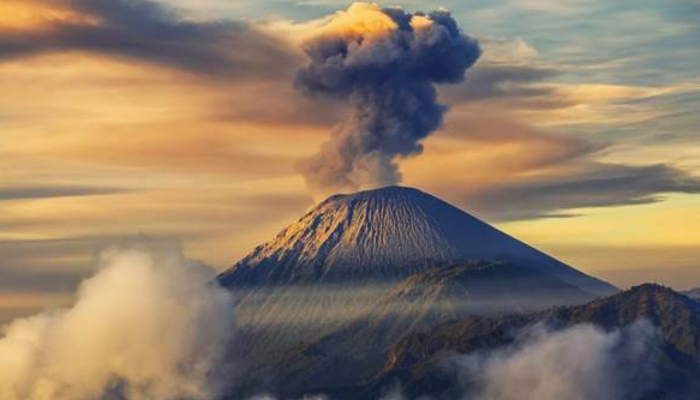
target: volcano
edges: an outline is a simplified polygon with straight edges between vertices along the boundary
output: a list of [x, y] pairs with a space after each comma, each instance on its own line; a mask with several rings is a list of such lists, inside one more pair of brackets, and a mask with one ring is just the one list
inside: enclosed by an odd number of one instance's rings
[[[261, 353], [275, 354], [299, 343], [323, 343], [325, 353], [350, 346], [357, 352], [368, 354], [384, 350], [405, 335], [466, 315], [536, 311], [553, 306], [580, 304], [617, 291], [613, 286], [583, 273], [515, 239], [451, 205], [419, 190], [401, 187], [388, 187], [354, 194], [332, 196], [282, 231], [272, 240], [260, 246], [220, 276], [220, 282], [234, 293], [238, 300], [236, 311], [241, 332], [239, 349], [253, 350], [258, 358]], [[339, 340], [323, 341], [324, 337], [343, 338]]]
[[438, 266], [459, 264], [477, 260], [507, 260], [550, 275], [592, 294], [605, 295], [613, 293], [616, 289], [610, 285], [587, 275], [515, 239], [440, 199], [416, 189], [400, 187], [390, 187], [347, 195], [336, 195], [324, 201], [298, 221], [280, 232], [275, 239], [259, 247], [220, 277], [225, 286], [268, 286], [298, 284], [349, 283], [364, 284], [382, 281], [396, 281]]

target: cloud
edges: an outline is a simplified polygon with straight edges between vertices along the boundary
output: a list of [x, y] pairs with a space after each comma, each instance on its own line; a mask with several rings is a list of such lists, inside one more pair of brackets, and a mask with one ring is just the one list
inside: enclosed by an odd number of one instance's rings
[[48, 198], [65, 197], [88, 196], [120, 193], [125, 191], [123, 189], [89, 186], [48, 186], [45, 185], [41, 186], [11, 187], [0, 187], [0, 201], [15, 200], [44, 199]]
[[[101, 251], [107, 249], [112, 243], [124, 242], [125, 238], [101, 236], [82, 237], [22, 240], [0, 240], [0, 293], [44, 293], [48, 295], [70, 294], [74, 292], [81, 281], [91, 274], [97, 257]], [[37, 311], [43, 308], [37, 306]], [[52, 304], [48, 301], [45, 305]]]
[[397, 164], [397, 158], [420, 154], [423, 149], [421, 141], [441, 126], [447, 108], [438, 102], [435, 84], [462, 82], [466, 72], [479, 58], [481, 51], [477, 43], [461, 33], [456, 21], [445, 11], [436, 11], [428, 15], [419, 13], [411, 14], [397, 8], [382, 9], [378, 5], [369, 3], [354, 3], [347, 11], [338, 13], [303, 45], [311, 63], [299, 71], [296, 78], [296, 87], [311, 95], [345, 100], [352, 109], [346, 119], [335, 128], [329, 141], [324, 144], [317, 155], [303, 163], [302, 170], [310, 189], [317, 194], [326, 194], [341, 191], [373, 188], [398, 183], [401, 179]]
[[513, 64], [504, 64], [484, 63], [476, 66], [470, 73], [470, 78], [461, 85], [454, 87], [448, 87], [443, 90], [449, 102], [453, 104], [467, 103], [479, 101], [503, 101], [508, 100], [512, 101], [519, 100], [520, 107], [535, 107], [542, 108], [545, 104], [548, 108], [557, 107], [564, 107], [571, 104], [564, 99], [557, 97], [556, 88], [543, 84], [562, 73], [554, 68], [525, 64], [521, 65]]
[[284, 41], [260, 30], [250, 24], [233, 21], [195, 21], [186, 19], [174, 9], [150, 0], [43, 0], [38, 3], [51, 10], [69, 10], [81, 17], [77, 19], [56, 19], [33, 29], [0, 28], [0, 61], [48, 53], [77, 51], [150, 63], [163, 67], [207, 76], [234, 78], [265, 77], [270, 78], [278, 77], [285, 68], [292, 68], [296, 63], [296, 55]]
[[206, 400], [215, 398], [221, 386], [220, 374], [226, 373], [222, 358], [232, 333], [232, 298], [229, 292], [211, 283], [214, 275], [208, 268], [184, 258], [179, 249], [152, 242], [111, 249], [101, 255], [98, 272], [82, 284], [75, 304], [69, 309], [14, 321], [5, 327], [0, 342], [0, 397], [7, 400], [82, 400], [103, 399], [150, 400]]
[[[630, 114], [606, 109], [635, 101], [645, 103], [677, 89], [599, 85], [578, 85], [558, 84], [552, 81], [566, 71], [561, 69], [508, 59], [496, 61], [488, 59], [470, 71], [470, 78], [460, 86], [444, 88], [443, 93], [455, 105], [448, 117], [444, 133], [430, 143], [422, 159], [404, 163], [408, 184], [426, 188], [492, 221], [507, 221], [578, 216], [585, 208], [649, 204], [663, 201], [666, 194], [676, 193], [697, 194], [700, 187], [700, 177], [675, 164], [640, 162], [637, 157], [614, 158], [624, 150], [637, 155], [641, 150], [637, 147], [625, 150], [634, 139], [631, 134], [639, 136], [640, 127], [634, 125], [624, 143], [611, 142], [609, 136], [589, 134], [602, 128], [582, 124], [571, 130], [565, 125], [576, 120], [564, 118], [574, 116], [596, 122], [627, 117], [613, 117]], [[621, 128], [613, 132], [619, 137]], [[634, 160], [634, 164], [625, 164], [629, 160]]]
[[[592, 163], [583, 166], [582, 170], [569, 174], [536, 177], [522, 182], [511, 182], [503, 187], [489, 189], [477, 194], [471, 198], [471, 204], [482, 210], [497, 212], [496, 217], [501, 220], [547, 218], [556, 217], [569, 217], [577, 215], [566, 211], [571, 209], [646, 204], [662, 201], [661, 193], [685, 193], [696, 194], [700, 193], [700, 179], [674, 167], [662, 164], [646, 166], [634, 166], [600, 163]], [[517, 207], [512, 206], [517, 198]]]
[[0, 269], [0, 292], [13, 291], [38, 291], [47, 294], [52, 294], [60, 293], [68, 289], [73, 289], [84, 275], [83, 273], [62, 271], [53, 271], [49, 269], [39, 270], [27, 270], [17, 269], [3, 265]]
[[466, 397], [481, 400], [512, 400], [527, 399], [550, 400], [638, 400], [653, 384], [655, 376], [655, 349], [658, 345], [658, 335], [650, 323], [642, 321], [622, 329], [610, 332], [603, 331], [591, 325], [581, 325], [560, 331], [552, 331], [539, 327], [527, 333], [513, 346], [484, 353], [461, 356], [457, 361], [471, 396]]
[[[628, 288], [650, 282], [658, 282], [671, 287], [678, 291], [690, 289], [698, 286], [700, 282], [700, 271], [697, 267], [697, 261], [700, 257], [700, 245], [690, 245], [674, 242], [673, 238], [669, 238], [670, 245], [665, 245], [659, 240], [653, 247], [647, 246], [612, 245], [607, 242], [603, 245], [591, 245], [559, 246], [552, 248], [559, 259], [565, 260], [572, 265], [581, 265], [590, 266], [587, 271], [594, 275], [609, 282], [615, 282], [619, 288]], [[688, 225], [696, 223], [693, 221], [687, 221]], [[658, 233], [663, 236], [666, 229]], [[629, 256], [634, 253], [634, 257]]]
[[[242, 122], [271, 127], [277, 130], [293, 130], [298, 129], [313, 130], [314, 128], [326, 130], [332, 128], [338, 120], [342, 118], [348, 108], [342, 102], [330, 100], [321, 103], [302, 95], [293, 89], [292, 85], [282, 84], [276, 81], [261, 81], [247, 84], [241, 83], [236, 85], [235, 92], [231, 93], [212, 107], [213, 118], [229, 123], [238, 123]], [[275, 96], [269, 96], [272, 92]]]

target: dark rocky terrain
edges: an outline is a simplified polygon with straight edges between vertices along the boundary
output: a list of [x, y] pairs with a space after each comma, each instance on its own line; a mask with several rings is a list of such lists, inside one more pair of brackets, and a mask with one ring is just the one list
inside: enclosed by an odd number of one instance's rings
[[591, 324], [608, 330], [628, 326], [637, 321], [644, 320], [651, 322], [661, 335], [660, 359], [661, 378], [655, 388], [648, 393], [648, 398], [667, 399], [683, 399], [700, 398], [700, 303], [662, 286], [647, 284], [608, 298], [597, 300], [582, 306], [564, 307], [526, 316], [520, 315], [491, 318], [474, 317], [448, 323], [404, 339], [392, 348], [382, 371], [371, 386], [375, 391], [385, 383], [397, 380], [403, 382], [407, 391], [416, 395], [441, 393], [449, 390], [452, 382], [437, 371], [437, 366], [453, 353], [466, 353], [506, 345], [514, 341], [513, 332], [535, 324], [543, 323], [561, 329], [582, 324]]
[[700, 300], [700, 288], [694, 288], [696, 289], [689, 290], [683, 293], [686, 295], [696, 300]]
[[[409, 333], [380, 354], [370, 354], [351, 351], [363, 333], [339, 332], [312, 344], [304, 343], [290, 349], [276, 361], [258, 366], [251, 371], [249, 386], [238, 392], [241, 397], [260, 390], [262, 386], [283, 398], [298, 398], [306, 394], [323, 393], [333, 398], [362, 399], [380, 398], [387, 388], [401, 386], [407, 399], [428, 396], [435, 398], [457, 398], [462, 387], [457, 373], [445, 368], [456, 355], [480, 352], [513, 344], [518, 333], [542, 324], [553, 330], [561, 330], [583, 324], [592, 324], [605, 330], [612, 330], [629, 326], [637, 321], [646, 320], [654, 326], [659, 335], [659, 344], [651, 349], [658, 377], [639, 399], [662, 399], [685, 400], [700, 399], [700, 304], [684, 295], [662, 286], [649, 284], [633, 288], [625, 292], [578, 306], [560, 307], [536, 313], [493, 316], [473, 316], [446, 322], [423, 331]], [[253, 378], [265, 376], [265, 382]], [[336, 349], [343, 348], [342, 352], [333, 351], [333, 345]]]

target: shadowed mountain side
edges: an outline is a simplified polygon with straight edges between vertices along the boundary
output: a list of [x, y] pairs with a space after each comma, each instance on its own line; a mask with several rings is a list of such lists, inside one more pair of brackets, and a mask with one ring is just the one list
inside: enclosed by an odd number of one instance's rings
[[684, 294], [693, 299], [696, 300], [700, 301], [700, 288], [697, 288], [683, 292]]
[[560, 308], [526, 317], [516, 316], [497, 318], [472, 317], [459, 321], [447, 323], [425, 332], [409, 336], [395, 345], [389, 353], [384, 367], [373, 383], [367, 385], [362, 389], [367, 392], [377, 392], [387, 383], [399, 381], [404, 383], [406, 391], [413, 395], [446, 393], [453, 389], [457, 378], [446, 372], [444, 366], [454, 354], [464, 354], [511, 344], [515, 338], [514, 333], [527, 327], [542, 323], [559, 328], [569, 327], [581, 324], [593, 324], [607, 329], [620, 328], [644, 319], [650, 321], [657, 329], [663, 341], [659, 349], [659, 378], [655, 389], [648, 391], [647, 399], [696, 399], [700, 390], [700, 304], [670, 289], [656, 285], [643, 285], [609, 298], [597, 300], [585, 305]]
[[393, 287], [378, 303], [368, 316], [352, 323], [319, 342], [326, 352], [343, 354], [351, 351], [355, 353], [367, 352], [371, 353], [386, 349], [407, 334], [421, 331], [444, 322], [470, 315], [492, 315], [502, 313], [524, 313], [537, 311], [559, 305], [583, 304], [596, 297], [556, 278], [533, 269], [502, 261], [474, 262], [450, 267], [434, 268], [410, 277]]
[[[250, 396], [271, 386], [288, 396], [299, 396], [318, 390], [331, 388], [336, 391], [343, 387], [371, 380], [380, 372], [388, 350], [406, 336], [467, 315], [488, 314], [507, 312], [530, 312], [561, 304], [582, 304], [596, 297], [549, 275], [504, 261], [474, 262], [448, 267], [436, 267], [409, 277], [393, 286], [385, 288], [367, 303], [365, 314], [340, 323], [327, 335], [316, 340], [307, 339], [301, 344], [288, 342], [284, 332], [295, 332], [295, 337], [311, 338], [324, 327], [309, 322], [294, 329], [292, 319], [284, 329], [263, 331], [257, 335], [252, 334], [245, 348], [268, 348], [284, 341], [292, 347], [283, 352], [276, 351], [256, 359], [256, 363], [240, 381], [246, 382], [246, 388], [239, 388]], [[333, 303], [333, 292], [329, 291], [328, 298], [313, 307], [347, 312], [348, 304], [342, 302]]]
[[[641, 320], [650, 321], [658, 331], [660, 346], [648, 349], [650, 359], [658, 360], [658, 375], [642, 399], [671, 400], [696, 400], [700, 391], [700, 304], [670, 289], [655, 285], [644, 285], [611, 297], [593, 301], [585, 305], [561, 307], [528, 315], [521, 314], [496, 317], [474, 316], [448, 322], [421, 332], [408, 332], [385, 352], [370, 355], [359, 350], [363, 347], [355, 341], [367, 332], [338, 332], [313, 344], [303, 343], [290, 349], [274, 362], [260, 364], [251, 370], [246, 388], [237, 388], [236, 399], [264, 391], [274, 393], [281, 398], [299, 398], [305, 395], [319, 393], [338, 399], [356, 399], [381, 398], [384, 391], [400, 384], [407, 398], [430, 396], [434, 398], [458, 398], [465, 388], [453, 361], [459, 354], [472, 354], [512, 345], [520, 334], [539, 326], [547, 326], [556, 331], [584, 324], [593, 324], [607, 330], [621, 329]], [[413, 296], [411, 288], [406, 291], [397, 286], [397, 291]]]
[[364, 351], [374, 353], [381, 351], [405, 334], [463, 316], [505, 312], [530, 312], [558, 305], [581, 304], [596, 297], [547, 274], [504, 261], [480, 262], [475, 261], [457, 266], [432, 268], [409, 277], [393, 285], [383, 284], [359, 286], [341, 285], [292, 285], [269, 288], [241, 289], [236, 290], [237, 303], [236, 312], [239, 325], [238, 348], [243, 350], [256, 349], [257, 356], [274, 355], [280, 350], [304, 342], [315, 342], [327, 335], [342, 334], [344, 339], [338, 342], [353, 346], [353, 352]]

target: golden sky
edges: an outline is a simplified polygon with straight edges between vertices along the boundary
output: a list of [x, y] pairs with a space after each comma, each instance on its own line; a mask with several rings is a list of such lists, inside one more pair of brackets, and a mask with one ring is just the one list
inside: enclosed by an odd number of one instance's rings
[[[315, 153], [346, 110], [344, 104], [308, 98], [293, 90], [294, 71], [306, 62], [299, 43], [325, 23], [321, 17], [348, 5], [340, 2], [286, 8], [270, 0], [270, 14], [257, 18], [268, 0], [227, 8], [222, 2], [146, 1], [106, 3], [102, 0], [3, 0], [0, 4], [0, 304], [0, 317], [66, 302], [77, 280], [88, 273], [96, 251], [127, 236], [142, 235], [181, 239], [188, 254], [222, 270], [301, 215], [314, 201], [297, 169], [299, 162]], [[652, 280], [684, 289], [700, 285], [700, 164], [696, 117], [700, 78], [686, 73], [684, 66], [698, 60], [697, 50], [688, 49], [685, 62], [676, 53], [662, 80], [657, 78], [658, 60], [642, 59], [647, 49], [629, 50], [632, 34], [611, 39], [608, 49], [582, 45], [573, 31], [561, 36], [570, 42], [546, 41], [528, 26], [503, 28], [515, 6], [504, 0], [496, 6], [448, 4], [467, 33], [478, 39], [485, 53], [462, 85], [439, 88], [440, 99], [451, 106], [444, 128], [426, 140], [424, 154], [400, 161], [404, 185], [416, 187], [449, 201], [521, 239], [577, 267], [623, 287]], [[660, 28], [652, 39], [660, 41], [698, 33], [654, 8], [626, 22], [644, 24], [654, 17]], [[555, 30], [557, 18], [588, 18], [578, 9], [550, 9], [549, 14], [539, 9], [521, 11], [525, 17], [546, 19]]]

